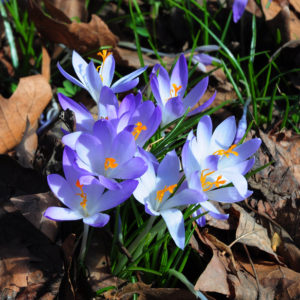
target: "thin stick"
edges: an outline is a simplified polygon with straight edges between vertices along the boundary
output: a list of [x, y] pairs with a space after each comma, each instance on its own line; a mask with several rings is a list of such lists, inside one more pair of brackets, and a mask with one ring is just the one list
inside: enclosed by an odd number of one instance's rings
[[260, 298], [261, 293], [260, 286], [257, 273], [255, 267], [251, 258], [248, 250], [246, 245], [244, 243], [243, 246], [247, 255], [252, 268], [254, 273], [257, 285], [258, 290], [258, 294], [257, 299], [261, 299]]

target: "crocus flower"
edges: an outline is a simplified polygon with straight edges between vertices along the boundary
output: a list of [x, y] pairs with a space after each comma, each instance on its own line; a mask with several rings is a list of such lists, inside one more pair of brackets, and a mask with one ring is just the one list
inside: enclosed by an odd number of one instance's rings
[[[208, 76], [202, 80], [184, 97], [187, 86], [188, 78], [188, 71], [186, 59], [182, 53], [175, 65], [170, 78], [168, 72], [160, 65], [155, 65], [152, 72], [152, 77], [150, 83], [153, 94], [158, 104], [162, 111], [162, 122], [161, 126], [163, 126], [182, 116], [188, 108], [192, 108], [201, 98], [205, 92], [208, 84]], [[196, 109], [190, 112], [188, 115], [193, 115], [205, 109], [213, 102], [215, 95]], [[156, 75], [157, 71], [159, 75]]]
[[[234, 117], [230, 117], [225, 120], [212, 132], [212, 123], [209, 116], [203, 116], [200, 121], [197, 128], [197, 137], [191, 132], [183, 148], [182, 155], [182, 160], [183, 166], [189, 187], [198, 191], [201, 196], [207, 200], [229, 203], [241, 201], [250, 196], [252, 192], [248, 190], [248, 185], [244, 176], [252, 167], [254, 163], [254, 158], [247, 159], [257, 151], [261, 143], [261, 139], [252, 139], [240, 145], [232, 144], [236, 136], [236, 126]], [[220, 214], [210, 201], [201, 202], [201, 206], [216, 218], [225, 218], [228, 216]], [[204, 217], [197, 222], [201, 225], [204, 224]], [[231, 183], [235, 186], [232, 187], [223, 187]]]
[[236, 24], [242, 16], [247, 5], [248, 1], [249, 0], [234, 0], [233, 7], [232, 6], [233, 16], [233, 20]]
[[206, 72], [206, 66], [212, 65], [214, 63], [212, 62], [219, 63], [220, 65], [221, 61], [217, 58], [216, 58], [204, 53], [200, 53], [193, 56], [192, 61], [193, 63], [197, 64], [197, 66], [202, 72]]
[[47, 177], [49, 186], [55, 195], [66, 207], [49, 207], [44, 214], [47, 218], [58, 221], [65, 221], [82, 219], [84, 223], [94, 227], [103, 227], [108, 223], [110, 216], [102, 212], [110, 209], [120, 204], [130, 197], [139, 182], [132, 180], [127, 180], [120, 183], [120, 189], [115, 191], [108, 191], [104, 192], [104, 188], [96, 178], [92, 176], [85, 176], [85, 184], [81, 183], [80, 179], [84, 174], [74, 167], [74, 163], [76, 155], [72, 149], [65, 147], [63, 158], [63, 167], [65, 175], [65, 178], [57, 174], [52, 174]]
[[[75, 148], [75, 144], [78, 138], [82, 133], [87, 132], [92, 133], [95, 120], [93, 116], [84, 105], [79, 104], [73, 100], [64, 95], [59, 93], [58, 95], [58, 99], [61, 106], [64, 110], [70, 109], [74, 113], [76, 122], [76, 132], [68, 133], [63, 137], [62, 142], [74, 150]], [[111, 89], [105, 86], [101, 89], [101, 97], [102, 101], [98, 103], [98, 120], [103, 118], [108, 119], [110, 114], [110, 111], [118, 109], [119, 104], [115, 95]]]
[[139, 183], [133, 195], [141, 203], [145, 206], [145, 211], [149, 214], [155, 216], [162, 216], [175, 243], [179, 248], [183, 249], [185, 242], [185, 236], [184, 221], [182, 213], [178, 207], [197, 203], [201, 201], [197, 192], [190, 189], [185, 189], [175, 193], [176, 188], [181, 175], [179, 171], [180, 163], [175, 151], [173, 150], [167, 154], [159, 165], [156, 173], [153, 163], [147, 160], [148, 168], [144, 175], [138, 179]]
[[228, 118], [218, 125], [212, 134], [212, 122], [210, 116], [203, 116], [198, 124], [197, 131], [197, 138], [191, 131], [188, 137], [187, 142], [184, 146], [182, 154], [183, 165], [187, 179], [194, 171], [207, 170], [204, 175], [214, 171], [210, 176], [215, 183], [220, 176], [222, 182], [219, 186], [231, 183], [237, 188], [242, 197], [246, 197], [247, 193], [247, 182], [244, 176], [252, 167], [254, 163], [254, 158], [248, 160], [249, 157], [255, 153], [261, 144], [261, 140], [257, 138], [248, 141], [240, 145], [232, 144], [236, 136], [236, 125], [234, 116]]
[[93, 128], [93, 134], [85, 133], [81, 134], [77, 140], [75, 146], [77, 157], [76, 163], [80, 169], [86, 170], [89, 174], [97, 176], [102, 185], [109, 189], [116, 189], [120, 188], [120, 184], [114, 179], [134, 179], [141, 176], [146, 170], [147, 166], [144, 160], [140, 157], [134, 157], [136, 150], [136, 145], [133, 134], [125, 130], [119, 133], [117, 133], [115, 128], [109, 120], [102, 119], [96, 122]]
[[112, 54], [106, 51], [108, 50], [104, 50], [100, 52], [103, 59], [103, 62], [99, 70], [96, 69], [92, 60], [88, 65], [85, 61], [76, 51], [73, 51], [72, 58], [72, 64], [75, 72], [79, 80], [75, 78], [69, 74], [61, 67], [59, 63], [57, 64], [58, 68], [64, 77], [73, 83], [88, 91], [96, 103], [103, 101], [100, 93], [103, 86], [111, 87], [114, 93], [118, 93], [127, 91], [133, 88], [138, 84], [139, 80], [137, 77], [145, 71], [147, 67], [141, 68], [123, 77], [111, 85], [113, 79], [115, 68], [115, 61]]
[[137, 145], [141, 147], [151, 138], [156, 131], [159, 126], [161, 122], [161, 109], [155, 106], [151, 100], [142, 102], [142, 95], [139, 91], [136, 96], [132, 94], [126, 96], [122, 101], [119, 108], [116, 112], [116, 117], [119, 121], [117, 127], [117, 131], [120, 132], [123, 130], [129, 130], [133, 135]]

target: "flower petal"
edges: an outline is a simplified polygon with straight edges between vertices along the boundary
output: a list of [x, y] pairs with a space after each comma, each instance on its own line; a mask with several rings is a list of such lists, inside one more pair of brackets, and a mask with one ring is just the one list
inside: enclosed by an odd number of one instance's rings
[[[102, 82], [104, 86], [106, 86], [110, 87], [114, 75], [115, 69], [115, 60], [112, 54], [111, 54], [107, 56], [101, 67], [101, 75], [103, 80]], [[98, 76], [99, 78], [99, 75]]]
[[219, 202], [226, 203], [232, 203], [240, 201], [243, 201], [244, 199], [250, 197], [253, 192], [248, 190], [244, 197], [240, 195], [240, 194], [235, 187], [225, 187], [227, 188], [223, 188], [207, 191], [206, 193], [208, 197], [208, 199]]
[[184, 113], [185, 112], [184, 107], [182, 100], [182, 98], [178, 97], [173, 97], [175, 98], [170, 98], [167, 102], [164, 109], [162, 111], [162, 126], [164, 126], [168, 124], [178, 118], [182, 116]]
[[209, 150], [212, 155], [215, 151], [222, 150], [226, 150], [231, 146], [236, 134], [236, 127], [235, 118], [236, 117], [232, 116], [226, 119], [216, 127], [213, 134], [211, 138]]
[[216, 96], [217, 92], [215, 91], [212, 97], [207, 100], [206, 102], [194, 109], [188, 113], [188, 116], [191, 116], [197, 114], [201, 112], [211, 105], [214, 100]]
[[185, 112], [189, 107], [191, 108], [201, 99], [205, 92], [207, 88], [209, 79], [207, 78], [209, 77], [206, 77], [203, 79], [193, 88], [192, 89], [183, 100], [184, 110]]
[[89, 217], [83, 218], [83, 221], [84, 223], [94, 227], [103, 227], [109, 222], [110, 216], [106, 214], [101, 213], [97, 213]]
[[236, 24], [237, 23], [243, 14], [248, 2], [248, 0], [234, 0], [233, 7], [232, 6], [233, 16], [233, 20]]
[[90, 94], [96, 103], [98, 103], [100, 95], [100, 92], [102, 88], [102, 82], [96, 69], [93, 62], [91, 61], [88, 65], [86, 69], [86, 82], [85, 84], [88, 88], [88, 90]]
[[75, 150], [75, 146], [78, 138], [79, 138], [79, 136], [85, 132], [82, 131], [74, 131], [76, 132], [69, 133], [63, 136], [62, 139], [62, 143], [69, 147], [73, 150]]
[[168, 199], [169, 200], [164, 201], [160, 207], [160, 210], [164, 210], [177, 207], [180, 206], [185, 206], [191, 204], [196, 204], [202, 201], [204, 201], [207, 199], [203, 199], [201, 195], [198, 191], [190, 189], [186, 189], [176, 194], [173, 197]]
[[69, 74], [65, 71], [64, 70], [60, 65], [58, 61], [57, 66], [57, 67], [61, 73], [66, 79], [70, 81], [74, 84], [82, 88], [82, 89], [86, 89], [86, 87], [78, 80]]
[[173, 69], [171, 77], [171, 85], [176, 84], [177, 87], [181, 86], [180, 90], [178, 92], [178, 96], [183, 97], [187, 86], [188, 78], [188, 69], [186, 60], [184, 54], [181, 54]]
[[100, 211], [104, 211], [110, 209], [119, 205], [129, 198], [137, 186], [138, 185], [138, 181], [134, 180], [127, 180], [120, 183], [121, 188], [118, 190], [110, 190], [104, 193], [99, 201], [99, 203], [97, 207], [99, 212]]
[[139, 177], [143, 175], [147, 169], [147, 165], [143, 159], [139, 157], [133, 157], [121, 165], [112, 170], [110, 174], [110, 177], [121, 179], [134, 179]]
[[78, 213], [72, 210], [67, 208], [57, 207], [50, 207], [45, 211], [44, 216], [52, 220], [59, 221], [64, 221], [77, 220], [82, 219], [82, 216]]
[[165, 210], [161, 211], [161, 215], [166, 223], [168, 229], [172, 238], [177, 246], [178, 247], [183, 250], [185, 245], [185, 234], [184, 221], [183, 216], [180, 210], [176, 209], [167, 209], [169, 210]]
[[118, 93], [126, 91], [134, 87], [138, 84], [139, 80], [136, 77], [143, 73], [147, 68], [147, 66], [145, 66], [123, 77], [113, 84], [111, 87], [114, 92], [114, 93]]

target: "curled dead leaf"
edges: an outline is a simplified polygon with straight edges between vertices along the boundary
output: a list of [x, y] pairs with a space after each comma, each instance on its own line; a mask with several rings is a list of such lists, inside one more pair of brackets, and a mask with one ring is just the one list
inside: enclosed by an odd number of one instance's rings
[[17, 89], [9, 99], [7, 99], [0, 95], [0, 153], [4, 153], [11, 149], [20, 143], [26, 128], [26, 121], [28, 117], [30, 125], [34, 125], [40, 115], [51, 99], [52, 95], [51, 88], [46, 78], [40, 74], [26, 77], [20, 79]]

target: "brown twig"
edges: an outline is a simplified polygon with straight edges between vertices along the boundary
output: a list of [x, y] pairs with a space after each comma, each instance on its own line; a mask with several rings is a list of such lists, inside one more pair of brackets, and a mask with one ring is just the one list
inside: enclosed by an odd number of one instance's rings
[[247, 246], [244, 243], [243, 246], [247, 255], [253, 271], [255, 276], [256, 284], [257, 282], [258, 294], [257, 299], [260, 299], [261, 291], [259, 282], [257, 273], [254, 265], [249, 253]]

